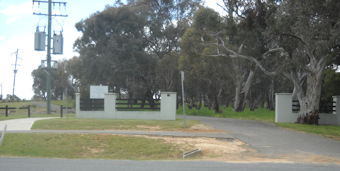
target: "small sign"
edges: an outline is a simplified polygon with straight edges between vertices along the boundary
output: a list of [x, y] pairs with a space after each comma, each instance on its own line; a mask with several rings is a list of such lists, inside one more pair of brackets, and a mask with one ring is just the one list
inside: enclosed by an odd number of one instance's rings
[[107, 93], [108, 93], [108, 86], [99, 86], [91, 85], [90, 88], [90, 99], [104, 99], [104, 94]]

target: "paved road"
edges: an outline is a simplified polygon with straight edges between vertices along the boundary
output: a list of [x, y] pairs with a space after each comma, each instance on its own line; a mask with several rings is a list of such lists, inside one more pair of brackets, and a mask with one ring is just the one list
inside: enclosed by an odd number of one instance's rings
[[266, 157], [282, 158], [288, 155], [320, 155], [340, 159], [340, 142], [319, 136], [302, 133], [291, 131], [260, 122], [247, 120], [229, 119], [205, 117], [188, 116], [187, 118], [197, 120], [221, 130], [227, 131], [227, 133], [208, 133], [186, 132], [174, 132], [170, 131], [156, 132], [130, 131], [78, 131], [80, 130], [72, 131], [48, 130], [39, 130], [29, 131], [34, 121], [47, 118], [31, 118], [11, 120], [4, 121], [0, 121], [0, 131], [2, 131], [4, 124], [8, 125], [7, 130], [10, 132], [20, 132], [35, 133], [39, 132], [52, 133], [62, 132], [63, 133], [103, 133], [122, 134], [145, 135], [181, 136], [196, 136], [222, 138], [236, 138], [248, 144]]
[[96, 160], [86, 159], [82, 160], [52, 159], [24, 158], [0, 158], [0, 170], [5, 171], [34, 171], [38, 170], [59, 171], [91, 171], [96, 170], [101, 171], [124, 170], [131, 170], [160, 171], [170, 171], [174, 170], [179, 171], [199, 171], [203, 170], [205, 171], [209, 170], [216, 171], [235, 170], [268, 171], [273, 171], [271, 170], [282, 171], [290, 170], [299, 171], [329, 171], [340, 170], [340, 165], [329, 165], [307, 164], [285, 163], [232, 163], [222, 162], [200, 161], [137, 161], [115, 160]]
[[254, 121], [247, 120], [229, 119], [206, 117], [187, 116], [188, 119], [198, 120], [213, 127], [217, 129], [228, 131], [230, 135], [250, 145], [261, 153], [269, 157], [280, 157], [293, 154], [296, 155], [321, 155], [325, 156], [334, 157], [340, 159], [340, 141], [337, 141], [319, 136], [302, 133], [291, 131], [273, 126], [265, 123]]
[[[276, 127], [263, 123], [255, 121], [204, 117], [189, 116], [186, 118], [197, 120], [214, 127], [214, 128], [227, 131], [227, 133], [203, 133], [181, 132], [173, 132], [169, 131], [159, 132], [127, 131], [65, 131], [41, 130], [35, 131], [21, 130], [13, 130], [8, 132], [25, 132], [29, 133], [42, 132], [47, 132], [54, 133], [58, 132], [73, 133], [105, 133], [128, 134], [163, 135], [174, 136], [202, 136], [213, 137], [236, 138], [241, 140], [250, 145], [261, 153], [267, 157], [278, 158], [291, 155], [296, 155], [311, 156], [316, 155], [327, 156], [331, 163], [332, 158], [340, 159], [340, 142], [318, 136], [291, 131]], [[27, 171], [34, 170], [80, 170], [84, 171], [97, 169], [98, 170], [304, 170], [308, 171], [321, 170], [340, 170], [340, 165], [327, 164], [293, 163], [232, 163], [204, 161], [141, 161], [99, 160], [79, 160], [57, 159], [18, 158], [0, 158], [0, 170], [23, 170]]]
[[0, 130], [1, 132], [4, 128], [6, 124], [7, 126], [7, 130], [10, 131], [23, 131], [30, 130], [35, 121], [39, 120], [48, 119], [57, 118], [55, 117], [46, 117], [42, 118], [31, 118], [13, 119], [0, 121]]

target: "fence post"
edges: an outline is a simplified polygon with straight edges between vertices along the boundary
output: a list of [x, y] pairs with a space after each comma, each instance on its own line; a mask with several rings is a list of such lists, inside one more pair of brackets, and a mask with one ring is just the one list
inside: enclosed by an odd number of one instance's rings
[[28, 116], [30, 119], [30, 105], [26, 106], [28, 107]]
[[8, 105], [6, 105], [6, 117], [8, 117]]
[[60, 117], [63, 118], [63, 105], [61, 105], [60, 110]]

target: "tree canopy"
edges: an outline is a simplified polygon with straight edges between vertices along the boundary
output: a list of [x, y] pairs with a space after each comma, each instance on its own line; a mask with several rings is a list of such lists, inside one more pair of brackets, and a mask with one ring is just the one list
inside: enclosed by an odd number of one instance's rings
[[[190, 108], [195, 107], [199, 109], [203, 104], [218, 112], [222, 111], [221, 105], [227, 106], [232, 104], [234, 111], [243, 111], [247, 104], [252, 110], [259, 106], [265, 106], [273, 110], [274, 106], [274, 94], [282, 92], [293, 92], [295, 98], [299, 100], [301, 106], [300, 117], [317, 116], [320, 99], [329, 99], [332, 93], [338, 93], [333, 89], [338, 80], [335, 70], [340, 63], [340, 12], [340, 1], [334, 0], [311, 0], [307, 1], [281, 0], [270, 0], [266, 1], [252, 0], [231, 0], [221, 1], [220, 7], [226, 11], [226, 15], [222, 16], [212, 9], [201, 6], [201, 0], [179, 0], [175, 1], [153, 0], [128, 0], [126, 4], [118, 0], [113, 6], [108, 6], [102, 11], [94, 13], [89, 17], [76, 23], [76, 29], [83, 34], [74, 42], [74, 48], [80, 55], [64, 62], [67, 72], [56, 71], [54, 78], [58, 78], [55, 84], [54, 93], [56, 97], [63, 93], [60, 88], [66, 85], [71, 87], [74, 92], [78, 86], [83, 94], [88, 94], [89, 85], [98, 84], [108, 85], [112, 91], [121, 92], [127, 92], [129, 98], [142, 98], [151, 94], [156, 95], [161, 91], [171, 91], [180, 92], [180, 70], [185, 71], [186, 75], [186, 100]], [[44, 72], [39, 68], [31, 73], [34, 78], [33, 88], [37, 96], [44, 97]]]

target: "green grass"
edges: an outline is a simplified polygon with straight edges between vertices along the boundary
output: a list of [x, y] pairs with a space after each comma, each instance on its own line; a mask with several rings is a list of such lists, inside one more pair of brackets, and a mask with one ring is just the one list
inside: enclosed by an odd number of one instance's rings
[[283, 123], [276, 123], [277, 126], [290, 129], [292, 130], [304, 132], [314, 134], [323, 136], [337, 140], [339, 140], [340, 142], [340, 126], [321, 125], [311, 125], [301, 124]]
[[142, 137], [125, 136], [101, 134], [21, 134], [7, 133], [0, 149], [0, 156], [38, 157], [51, 158], [69, 158], [73, 159], [75, 158], [112, 159], [135, 160], [160, 160], [177, 159], [183, 152], [178, 145], [171, 144], [164, 141], [165, 140], [150, 139]]
[[[265, 108], [259, 108], [254, 110], [256, 111], [251, 111], [248, 107], [242, 112], [234, 112], [231, 106], [226, 108], [221, 107], [220, 109], [224, 110], [223, 111], [222, 113], [217, 113], [213, 110], [209, 110], [207, 107], [203, 107], [199, 110], [194, 108], [190, 110], [186, 105], [186, 107], [185, 111], [187, 115], [200, 116], [207, 116], [214, 117], [227, 118], [242, 119], [255, 120], [265, 122], [274, 123], [275, 119], [275, 111], [270, 110]], [[178, 111], [177, 109], [177, 114], [183, 114], [183, 108], [179, 107]]]
[[[0, 107], [6, 107], [7, 104], [8, 106], [9, 107], [13, 107], [17, 108], [22, 107], [28, 107], [26, 106], [31, 105], [31, 102], [8, 102], [4, 103], [0, 103]], [[3, 109], [1, 109], [1, 112], [5, 110]]]
[[[173, 121], [136, 120], [125, 120], [103, 119], [78, 119], [74, 118], [74, 115], [70, 115], [69, 119], [64, 118], [44, 120], [36, 121], [31, 129], [61, 130], [162, 130], [171, 131], [183, 129], [184, 122], [183, 119], [177, 119]], [[187, 120], [186, 123], [188, 128], [192, 126], [199, 123], [199, 121]]]
[[[63, 107], [66, 107], [66, 100], [52, 100], [51, 103], [52, 104], [60, 106], [63, 105]], [[73, 108], [75, 107], [75, 100], [71, 99], [68, 99], [68, 107]]]

